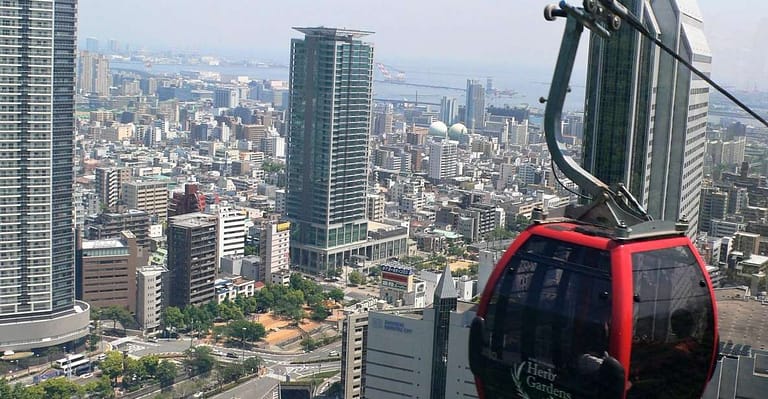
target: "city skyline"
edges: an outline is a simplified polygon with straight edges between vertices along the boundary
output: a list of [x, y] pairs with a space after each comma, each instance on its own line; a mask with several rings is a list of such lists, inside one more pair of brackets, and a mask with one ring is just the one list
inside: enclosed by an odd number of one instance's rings
[[[80, 2], [79, 38], [96, 37], [105, 43], [111, 38], [131, 45], [136, 49], [192, 51], [286, 63], [289, 55], [285, 48], [290, 39], [298, 36], [289, 28], [294, 25], [347, 27], [375, 31], [375, 35], [369, 40], [377, 46], [377, 59], [393, 63], [405, 69], [419, 66], [446, 72], [462, 71], [469, 77], [480, 77], [504, 67], [514, 74], [533, 73], [542, 68], [549, 74], [555, 59], [562, 28], [546, 22], [541, 15], [546, 1], [527, 1], [521, 4], [486, 2], [476, 6], [473, 20], [480, 21], [469, 29], [456, 29], [454, 22], [457, 8], [465, 6], [453, 0], [437, 8], [429, 4], [334, 2], [334, 8], [322, 3], [298, 1], [254, 5], [245, 1], [233, 1], [228, 9], [206, 8], [191, 8], [177, 0], [142, 6], [144, 0], [128, 3], [107, 3], [85, 0]], [[701, 0], [700, 7], [713, 54], [713, 78], [726, 85], [749, 89], [768, 89], [768, 83], [760, 79], [768, 68], [768, 42], [759, 39], [765, 35], [760, 9], [768, 10], [766, 5], [753, 0], [727, 4], [713, 0]], [[169, 14], [177, 15], [181, 21], [198, 21], [189, 28], [184, 24], [174, 25], [172, 29], [163, 28]], [[146, 23], [122, 26], [119, 32], [112, 28], [131, 16]], [[574, 78], [581, 81], [585, 69], [577, 67]], [[283, 18], [258, 18], [262, 15], [279, 15]], [[580, 60], [586, 61], [586, 53], [582, 51]], [[293, 16], [285, 10], [298, 10]], [[153, 13], [143, 12], [150, 7]]]

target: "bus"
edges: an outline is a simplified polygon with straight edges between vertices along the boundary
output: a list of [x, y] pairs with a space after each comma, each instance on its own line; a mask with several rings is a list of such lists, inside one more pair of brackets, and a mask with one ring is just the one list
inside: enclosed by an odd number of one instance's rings
[[60, 369], [66, 373], [69, 373], [70, 370], [76, 370], [82, 367], [82, 366], [86, 366], [90, 369], [91, 360], [82, 354], [74, 354], [70, 355], [67, 355], [67, 357], [54, 361], [54, 368]]

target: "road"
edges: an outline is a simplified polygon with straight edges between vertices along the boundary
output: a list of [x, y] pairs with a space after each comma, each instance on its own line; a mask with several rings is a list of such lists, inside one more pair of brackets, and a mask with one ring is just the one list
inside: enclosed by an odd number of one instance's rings
[[280, 381], [270, 378], [256, 378], [235, 387], [229, 390], [212, 397], [214, 399], [264, 399], [267, 397], [272, 398], [271, 392], [279, 388]]

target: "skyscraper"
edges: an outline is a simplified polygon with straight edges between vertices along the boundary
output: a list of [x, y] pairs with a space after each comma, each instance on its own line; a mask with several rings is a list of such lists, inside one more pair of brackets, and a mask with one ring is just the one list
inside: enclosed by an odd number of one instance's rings
[[341, 267], [346, 259], [353, 255], [352, 250], [333, 251], [365, 242], [367, 237], [366, 196], [368, 149], [370, 126], [373, 63], [373, 46], [359, 40], [372, 32], [318, 27], [319, 28], [295, 28], [306, 36], [302, 39], [293, 39], [291, 43], [290, 88], [290, 116], [288, 138], [287, 173], [288, 177], [286, 209], [288, 217], [292, 220], [292, 263], [310, 272], [324, 272], [335, 267]]
[[6, 93], [0, 132], [0, 217], [4, 229], [0, 233], [0, 321], [0, 350], [21, 350], [60, 345], [80, 340], [88, 333], [89, 305], [75, 300], [75, 246], [73, 202], [73, 154], [76, 0], [19, 1], [0, 3], [0, 22], [7, 38], [0, 42], [1, 63], [8, 76], [0, 84], [0, 91]]
[[449, 125], [455, 123], [457, 118], [458, 112], [458, 103], [456, 98], [452, 97], [448, 97], [444, 96], [441, 100], [440, 109], [440, 115], [439, 120]]
[[111, 83], [111, 76], [109, 58], [101, 54], [83, 51], [79, 53], [78, 66], [78, 82], [77, 86], [81, 93], [85, 95], [90, 94], [95, 94], [99, 96], [108, 96]]
[[480, 130], [484, 127], [485, 109], [485, 91], [480, 81], [469, 79], [467, 81], [465, 113], [465, 124], [470, 134]]
[[[593, 35], [590, 41], [584, 128], [584, 167], [601, 180], [611, 185], [623, 182], [655, 219], [676, 220], [684, 214], [690, 222], [689, 234], [695, 234], [698, 222], [699, 192], [702, 176], [708, 97], [707, 84], [625, 24], [611, 39], [605, 40]], [[637, 15], [646, 28], [702, 71], [708, 72], [712, 56], [701, 28], [702, 18], [695, 1], [664, 0], [660, 1], [632, 0], [623, 2], [633, 14]]]

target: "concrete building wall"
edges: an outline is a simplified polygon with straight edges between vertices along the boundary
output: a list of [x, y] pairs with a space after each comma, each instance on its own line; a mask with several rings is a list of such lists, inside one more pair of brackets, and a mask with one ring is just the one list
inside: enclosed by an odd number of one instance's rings
[[152, 330], [158, 328], [160, 325], [163, 306], [162, 293], [163, 289], [163, 274], [167, 272], [165, 268], [157, 266], [150, 266], [137, 269], [137, 285], [136, 318], [143, 330]]

